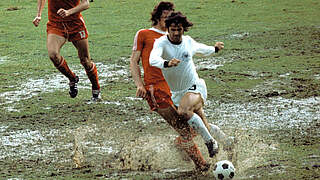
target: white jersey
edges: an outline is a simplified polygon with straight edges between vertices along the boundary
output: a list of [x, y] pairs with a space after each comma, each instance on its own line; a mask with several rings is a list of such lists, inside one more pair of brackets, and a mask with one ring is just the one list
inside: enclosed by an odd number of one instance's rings
[[[188, 89], [196, 82], [200, 79], [196, 71], [196, 69], [192, 57], [196, 54], [201, 54], [206, 56], [210, 55], [215, 52], [215, 47], [199, 43], [194, 40], [189, 36], [182, 36], [182, 42], [177, 45], [173, 44], [169, 41], [167, 36], [163, 36], [155, 41], [153, 48], [151, 52], [149, 62], [151, 66], [155, 66], [161, 69], [164, 76], [172, 92], [176, 92]], [[174, 67], [164, 68], [164, 61], [173, 59], [174, 58], [178, 59], [182, 61], [178, 64], [179, 65]]]

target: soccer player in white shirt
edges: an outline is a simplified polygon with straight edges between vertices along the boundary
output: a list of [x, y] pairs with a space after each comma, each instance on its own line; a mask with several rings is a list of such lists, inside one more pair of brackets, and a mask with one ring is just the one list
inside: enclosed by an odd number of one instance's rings
[[210, 157], [213, 157], [218, 151], [218, 145], [209, 132], [208, 129], [218, 138], [217, 134], [226, 137], [224, 133], [216, 126], [208, 123], [203, 112], [203, 106], [207, 96], [207, 92], [206, 85], [203, 79], [200, 79], [197, 73], [192, 57], [197, 53], [207, 56], [213, 54], [224, 48], [224, 42], [218, 42], [213, 46], [209, 46], [197, 42], [189, 36], [185, 36], [184, 32], [193, 25], [181, 12], [172, 12], [165, 22], [168, 32], [168, 36], [163, 36], [155, 41], [153, 49], [151, 52], [149, 61], [151, 66], [154, 66], [160, 68], [171, 90], [173, 103], [178, 107], [178, 112], [196, 132], [200, 134], [204, 140], [209, 152]]

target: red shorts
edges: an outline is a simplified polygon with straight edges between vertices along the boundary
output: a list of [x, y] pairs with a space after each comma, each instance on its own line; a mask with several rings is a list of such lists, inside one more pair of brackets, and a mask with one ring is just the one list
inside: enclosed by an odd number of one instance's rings
[[77, 41], [88, 38], [88, 33], [83, 18], [79, 18], [81, 19], [71, 21], [63, 22], [57, 22], [49, 21], [47, 24], [47, 34], [55, 34], [63, 37], [65, 38], [69, 40], [67, 41]]
[[157, 84], [150, 85], [146, 85], [145, 87], [148, 93], [147, 97], [146, 99], [149, 105], [151, 110], [154, 111], [159, 108], [168, 108], [168, 107], [173, 105], [173, 103], [171, 99], [171, 96], [170, 89], [166, 81], [162, 81], [160, 82], [155, 83]]

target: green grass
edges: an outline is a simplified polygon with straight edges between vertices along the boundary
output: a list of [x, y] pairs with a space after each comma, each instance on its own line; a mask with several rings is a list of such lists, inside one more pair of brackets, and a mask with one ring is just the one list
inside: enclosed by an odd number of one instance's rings
[[[182, 11], [195, 25], [186, 34], [201, 42], [212, 45], [217, 41], [224, 41], [225, 49], [212, 57], [226, 61], [222, 66], [214, 70], [206, 69], [199, 71], [200, 77], [205, 79], [208, 87], [208, 97], [209, 101], [245, 104], [265, 100], [271, 97], [280, 97], [299, 100], [320, 96], [320, 18], [320, 2], [316, 0], [290, 0], [286, 1], [270, 0], [237, 0], [233, 2], [229, 0], [175, 0], [176, 10]], [[57, 129], [66, 132], [82, 126], [97, 125], [97, 131], [91, 141], [100, 143], [109, 138], [113, 139], [120, 138], [119, 142], [130, 143], [146, 134], [165, 137], [170, 130], [164, 122], [155, 120], [151, 125], [136, 120], [145, 116], [155, 119], [160, 118], [157, 114], [149, 114], [146, 101], [130, 101], [126, 97], [134, 97], [136, 88], [130, 75], [124, 75], [115, 80], [105, 76], [101, 77], [102, 85], [102, 98], [107, 102], [121, 102], [121, 106], [105, 103], [87, 104], [91, 94], [90, 89], [81, 89], [77, 98], [70, 99], [66, 89], [56, 89], [52, 92], [44, 92], [26, 99], [19, 100], [11, 104], [3, 104], [7, 98], [0, 95], [0, 122], [9, 128], [0, 132], [7, 135], [12, 132], [26, 129], [39, 130]], [[0, 94], [17, 90], [30, 79], [54, 78], [57, 72], [48, 57], [46, 47], [47, 5], [44, 9], [40, 26], [36, 28], [31, 24], [37, 10], [37, 1], [31, 0], [0, 1]], [[94, 61], [115, 68], [111, 70], [123, 69], [128, 72], [133, 39], [139, 29], [150, 27], [150, 12], [158, 1], [142, 0], [95, 0], [83, 14], [89, 33], [90, 52]], [[263, 160], [242, 173], [243, 177], [255, 177], [259, 179], [286, 179], [286, 174], [290, 175], [290, 179], [315, 179], [320, 177], [319, 162], [313, 162], [319, 160], [319, 123], [314, 120], [307, 126], [270, 130], [251, 130], [259, 137], [264, 137], [267, 143], [275, 142], [279, 143], [278, 150], [268, 153]], [[54, 179], [58, 177], [70, 179], [83, 179], [118, 174], [115, 178], [126, 178], [134, 175], [136, 179], [155, 178], [159, 172], [123, 171], [110, 164], [121, 156], [107, 156], [96, 161], [101, 163], [111, 162], [101, 167], [93, 163], [82, 169], [73, 169], [69, 163], [51, 162], [55, 157], [32, 159], [0, 159], [0, 178], [18, 177]], [[66, 43], [60, 52], [74, 69], [82, 69], [75, 49], [71, 43]], [[192, 179], [194, 175], [174, 174], [163, 174], [162, 178], [174, 179], [179, 178]], [[70, 158], [70, 150], [64, 146], [56, 159]], [[52, 142], [72, 143], [72, 137], [52, 137]], [[227, 127], [227, 121], [225, 126], [229, 132], [235, 131], [240, 127]], [[320, 111], [316, 105], [313, 110], [315, 117]], [[109, 130], [117, 126], [119, 134]], [[6, 111], [12, 106], [20, 111]], [[311, 155], [318, 156], [314, 159], [310, 159]], [[109, 70], [99, 69], [105, 73]], [[16, 147], [22, 151], [24, 147]], [[306, 133], [300, 136], [301, 131]]]

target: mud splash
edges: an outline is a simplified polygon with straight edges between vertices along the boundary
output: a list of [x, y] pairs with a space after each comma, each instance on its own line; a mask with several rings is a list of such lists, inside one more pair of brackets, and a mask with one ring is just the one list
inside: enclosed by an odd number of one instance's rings
[[[127, 134], [114, 134], [117, 141], [109, 138], [109, 134], [113, 132], [112, 128], [108, 129], [100, 125], [91, 124], [90, 126], [81, 126], [75, 130], [68, 129], [34, 130], [29, 129], [8, 131], [8, 125], [2, 125], [0, 128], [0, 143], [3, 148], [0, 152], [0, 159], [10, 158], [15, 159], [26, 158], [24, 159], [58, 157], [53, 162], [72, 164], [70, 156], [74, 154], [75, 145], [79, 146], [83, 153], [83, 157], [81, 161], [90, 164], [98, 160], [103, 156], [109, 159], [108, 164], [114, 168], [122, 170], [156, 170], [164, 173], [172, 171], [179, 172], [187, 172], [192, 170], [193, 166], [191, 162], [186, 160], [174, 146], [173, 141], [176, 136], [173, 131], [169, 129], [165, 136], [155, 136], [146, 134], [133, 141], [126, 141]], [[315, 120], [320, 119], [319, 98], [311, 98], [299, 100], [295, 100], [280, 98], [271, 98], [263, 101], [244, 104], [230, 103], [221, 103], [208, 101], [205, 111], [207, 115], [209, 122], [219, 125], [228, 134], [236, 137], [239, 143], [236, 148], [238, 156], [234, 163], [242, 166], [236, 166], [238, 177], [244, 177], [246, 170], [263, 161], [264, 156], [278, 149], [278, 144], [275, 142], [267, 144], [257, 132], [264, 129], [271, 128], [293, 128], [299, 126], [308, 126], [310, 122]], [[146, 124], [163, 120], [159, 117], [154, 118], [152, 114], [147, 114], [136, 121]], [[208, 157], [206, 150], [201, 139], [197, 136], [196, 141], [205, 157]], [[226, 159], [226, 155], [222, 150], [218, 157], [209, 162]], [[129, 101], [136, 99], [128, 97]], [[54, 146], [49, 142], [55, 142]], [[126, 107], [123, 103], [121, 106]], [[175, 169], [180, 166], [179, 170]]]
[[[75, 150], [79, 150], [79, 167], [93, 167], [98, 169], [111, 168], [116, 172], [104, 176], [119, 178], [118, 170], [130, 173], [150, 171], [160, 178], [169, 173], [177, 175], [190, 173], [193, 169], [193, 165], [174, 145], [173, 140], [177, 136], [170, 128], [158, 130], [163, 134], [154, 136], [146, 130], [145, 134], [133, 139], [135, 132], [115, 132], [114, 128], [121, 129], [134, 123], [140, 123], [147, 126], [152, 123], [164, 122], [159, 116], [149, 113], [143, 115], [136, 118], [134, 122], [114, 123], [110, 125], [92, 123], [85, 125], [80, 125], [75, 129], [66, 128], [33, 130], [29, 129], [17, 130], [9, 130], [10, 124], [4, 123], [0, 128], [0, 145], [5, 148], [0, 149], [0, 161], [7, 159], [42, 159], [45, 163], [49, 162], [55, 165], [74, 167], [74, 159], [69, 157], [76, 155]], [[310, 123], [320, 119], [320, 97], [314, 97], [303, 99], [288, 99], [280, 97], [272, 97], [244, 103], [227, 103], [210, 100], [206, 102], [205, 112], [210, 123], [218, 125], [229, 135], [235, 136], [238, 142], [236, 146], [237, 158], [233, 161], [237, 169], [237, 178], [242, 179], [252, 178], [246, 175], [247, 170], [264, 161], [264, 157], [269, 155], [279, 149], [279, 142], [265, 141], [260, 132], [267, 129], [287, 129], [301, 127], [308, 127]], [[0, 104], [5, 105], [8, 111], [17, 111], [13, 106], [21, 100], [28, 99], [43, 93], [66, 89], [67, 80], [59, 73], [39, 79], [30, 79], [27, 83], [21, 84], [17, 91], [1, 93], [0, 97], [6, 100]], [[129, 79], [128, 69], [120, 66], [109, 66], [97, 63], [99, 74], [102, 79], [101, 85], [107, 83], [105, 79], [117, 81], [125, 81]], [[119, 106], [125, 112], [135, 103], [142, 103], [140, 98], [132, 97], [123, 97], [123, 101], [101, 101], [102, 104]], [[223, 65], [226, 61], [232, 61], [232, 59], [217, 59], [213, 58], [199, 61], [199, 70], [207, 68], [216, 68]], [[227, 158], [225, 152], [221, 151], [216, 159], [209, 159], [206, 148], [202, 140], [197, 136], [196, 141], [207, 160], [212, 163]], [[80, 88], [90, 88], [90, 83], [82, 69], [78, 68], [75, 72], [84, 80], [79, 83]], [[255, 77], [264, 75], [257, 72], [248, 72]], [[252, 91], [259, 90], [263, 87], [258, 87]], [[284, 74], [280, 77], [285, 77], [289, 74]], [[302, 129], [300, 133], [304, 133]]]

